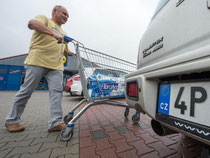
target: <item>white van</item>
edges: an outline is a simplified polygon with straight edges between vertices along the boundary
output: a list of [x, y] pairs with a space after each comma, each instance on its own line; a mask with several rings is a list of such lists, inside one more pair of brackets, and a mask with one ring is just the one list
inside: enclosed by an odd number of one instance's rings
[[138, 68], [136, 71], [126, 75], [126, 100], [129, 105], [137, 110], [147, 114], [152, 118], [152, 127], [155, 132], [160, 135], [166, 135], [175, 132], [179, 132], [192, 138], [200, 141], [210, 146], [210, 0], [160, 0], [154, 15], [146, 31], [142, 37], [140, 42], [137, 62]]

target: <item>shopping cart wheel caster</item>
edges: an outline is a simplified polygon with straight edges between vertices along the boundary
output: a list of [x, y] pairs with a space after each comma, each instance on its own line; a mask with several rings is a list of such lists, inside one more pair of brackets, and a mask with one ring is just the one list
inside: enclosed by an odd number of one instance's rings
[[68, 141], [72, 138], [73, 134], [73, 130], [71, 130], [71, 131], [67, 133], [67, 132], [64, 131], [67, 129], [63, 129], [63, 131], [62, 129], [59, 135], [60, 139], [64, 141]]
[[140, 120], [140, 112], [135, 112], [137, 113], [132, 116], [132, 120], [134, 124], [138, 124], [138, 123]]
[[127, 118], [129, 114], [129, 108], [126, 108], [125, 112], [124, 113], [124, 117]]
[[69, 114], [65, 116], [63, 120], [65, 124], [67, 124], [72, 120], [73, 116], [73, 114]]

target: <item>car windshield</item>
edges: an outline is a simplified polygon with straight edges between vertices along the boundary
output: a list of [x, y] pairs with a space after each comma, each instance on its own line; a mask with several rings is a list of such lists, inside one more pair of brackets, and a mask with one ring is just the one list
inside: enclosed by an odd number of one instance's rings
[[105, 69], [96, 69], [94, 72], [94, 74], [98, 73], [102, 73], [107, 76], [112, 77], [123, 77], [126, 73], [122, 71], [117, 70]]

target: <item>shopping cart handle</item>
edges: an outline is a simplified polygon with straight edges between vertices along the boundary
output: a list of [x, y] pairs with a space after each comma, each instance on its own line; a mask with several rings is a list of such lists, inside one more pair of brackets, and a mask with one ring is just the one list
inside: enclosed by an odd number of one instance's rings
[[67, 42], [67, 43], [72, 41], [73, 39], [67, 36], [64, 36], [64, 41]]

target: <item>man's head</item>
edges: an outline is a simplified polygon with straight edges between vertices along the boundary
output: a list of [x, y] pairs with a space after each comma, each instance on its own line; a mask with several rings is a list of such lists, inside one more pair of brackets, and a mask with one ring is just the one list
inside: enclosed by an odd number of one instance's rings
[[68, 12], [63, 6], [57, 5], [53, 8], [52, 15], [52, 20], [54, 21], [59, 25], [65, 24], [67, 21], [69, 16]]

